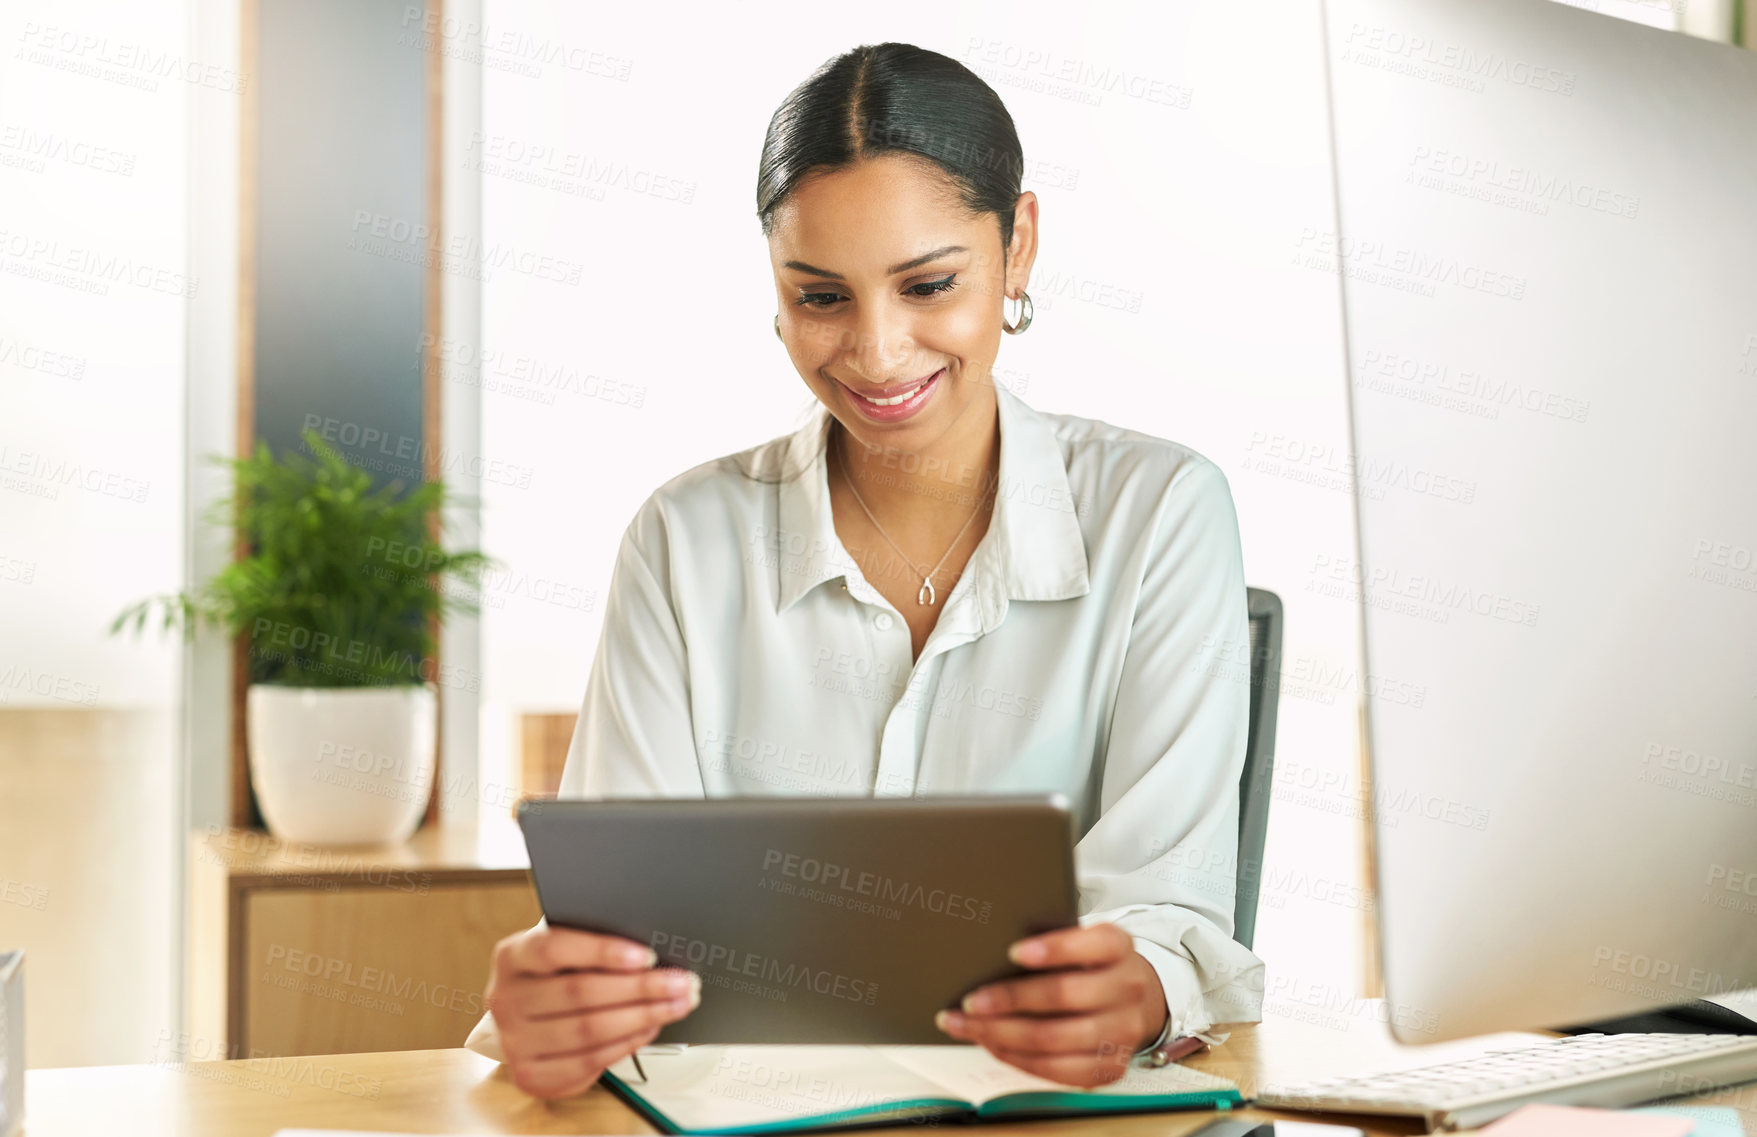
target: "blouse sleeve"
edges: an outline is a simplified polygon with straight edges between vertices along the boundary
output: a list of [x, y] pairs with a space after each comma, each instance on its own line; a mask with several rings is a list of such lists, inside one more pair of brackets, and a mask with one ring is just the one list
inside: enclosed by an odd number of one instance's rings
[[641, 508], [624, 534], [611, 579], [597, 652], [590, 672], [579, 717], [561, 777], [558, 797], [705, 797], [693, 732], [686, 643], [674, 603], [668, 521], [656, 497]]
[[1206, 1033], [1217, 1023], [1261, 1020], [1263, 961], [1232, 939], [1240, 781], [1248, 731], [1249, 658], [1246, 589], [1237, 519], [1226, 478], [1218, 466], [1201, 457], [1175, 475], [1164, 495], [1150, 538], [1103, 764], [1099, 818], [1075, 848], [1084, 923], [1114, 922], [1130, 933], [1162, 983], [1170, 1016], [1163, 1038]]
[[[598, 643], [557, 794], [563, 798], [642, 797], [701, 797], [705, 795], [693, 738], [685, 642], [671, 596], [667, 520], [655, 497], [643, 506], [624, 533], [612, 574]], [[466, 1040], [465, 1047], [500, 1061], [503, 1057], [491, 1011], [483, 1016]]]

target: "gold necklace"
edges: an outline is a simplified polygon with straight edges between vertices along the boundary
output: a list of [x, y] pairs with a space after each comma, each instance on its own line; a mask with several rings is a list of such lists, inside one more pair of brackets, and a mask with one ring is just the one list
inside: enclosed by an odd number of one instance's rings
[[[932, 581], [933, 575], [938, 572], [957, 545], [982, 507], [989, 491], [985, 491], [972, 513], [937, 564], [923, 574], [922, 583], [917, 595], [918, 605], [933, 605], [936, 601], [936, 594]], [[833, 445], [837, 459], [844, 473], [850, 492], [881, 535], [915, 571], [921, 571], [920, 567], [885, 531], [859, 494], [852, 473], [840, 448]]]

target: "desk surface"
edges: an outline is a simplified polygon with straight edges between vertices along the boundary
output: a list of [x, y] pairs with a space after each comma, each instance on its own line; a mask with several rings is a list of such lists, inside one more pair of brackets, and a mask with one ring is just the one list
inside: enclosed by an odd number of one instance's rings
[[[602, 1087], [564, 1103], [544, 1104], [525, 1095], [500, 1073], [498, 1064], [463, 1049], [212, 1062], [40, 1070], [26, 1076], [26, 1137], [64, 1137], [124, 1133], [137, 1137], [265, 1137], [281, 1127], [352, 1128], [432, 1133], [588, 1134], [649, 1134], [655, 1130]], [[1263, 1080], [1296, 1080], [1362, 1070], [1412, 1067], [1500, 1048], [1535, 1036], [1501, 1035], [1416, 1048], [1397, 1046], [1365, 1003], [1361, 1015], [1331, 1017], [1320, 1024], [1280, 1017], [1236, 1030], [1226, 1044], [1187, 1062], [1233, 1080], [1248, 1097]], [[1098, 1119], [983, 1125], [984, 1137], [1015, 1133], [1051, 1137], [1077, 1132], [1089, 1137], [1182, 1137], [1214, 1116], [1204, 1112], [1148, 1114]], [[1757, 1087], [1746, 1086], [1697, 1101], [1740, 1108], [1748, 1130], [1757, 1134]], [[1357, 1125], [1376, 1137], [1424, 1132], [1413, 1120], [1303, 1117]], [[1247, 1110], [1240, 1117], [1302, 1116]]]

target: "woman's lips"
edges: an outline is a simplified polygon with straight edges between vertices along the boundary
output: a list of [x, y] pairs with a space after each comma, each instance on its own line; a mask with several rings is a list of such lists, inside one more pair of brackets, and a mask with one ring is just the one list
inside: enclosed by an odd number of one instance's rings
[[908, 398], [894, 405], [880, 405], [845, 384], [841, 385], [849, 392], [850, 400], [861, 413], [870, 419], [882, 422], [895, 422], [912, 416], [928, 401], [937, 390], [946, 369], [942, 368], [914, 386], [907, 384], [879, 389], [892, 392], [890, 396], [880, 394], [875, 397], [893, 397], [897, 394], [913, 391]]

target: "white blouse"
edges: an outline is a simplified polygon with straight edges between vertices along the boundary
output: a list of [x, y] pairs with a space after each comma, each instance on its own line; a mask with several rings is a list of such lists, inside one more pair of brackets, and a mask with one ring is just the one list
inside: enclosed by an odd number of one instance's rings
[[[1218, 465], [1186, 446], [1084, 417], [1037, 412], [998, 384], [999, 480], [991, 522], [913, 663], [909, 625], [863, 576], [834, 530], [826, 472], [827, 408], [798, 432], [691, 468], [656, 489], [626, 528], [614, 566], [601, 634], [560, 785], [560, 796], [907, 795], [1058, 792], [1070, 801], [1080, 837], [1074, 851], [1082, 923], [1117, 922], [1159, 974], [1171, 1015], [1164, 1038], [1260, 1018], [1263, 962], [1232, 939], [1239, 783], [1247, 738], [1248, 621], [1240, 539], [1228, 483]], [[500, 1058], [489, 1015], [467, 1045]], [[977, 487], [947, 479], [946, 494], [970, 501]]]

